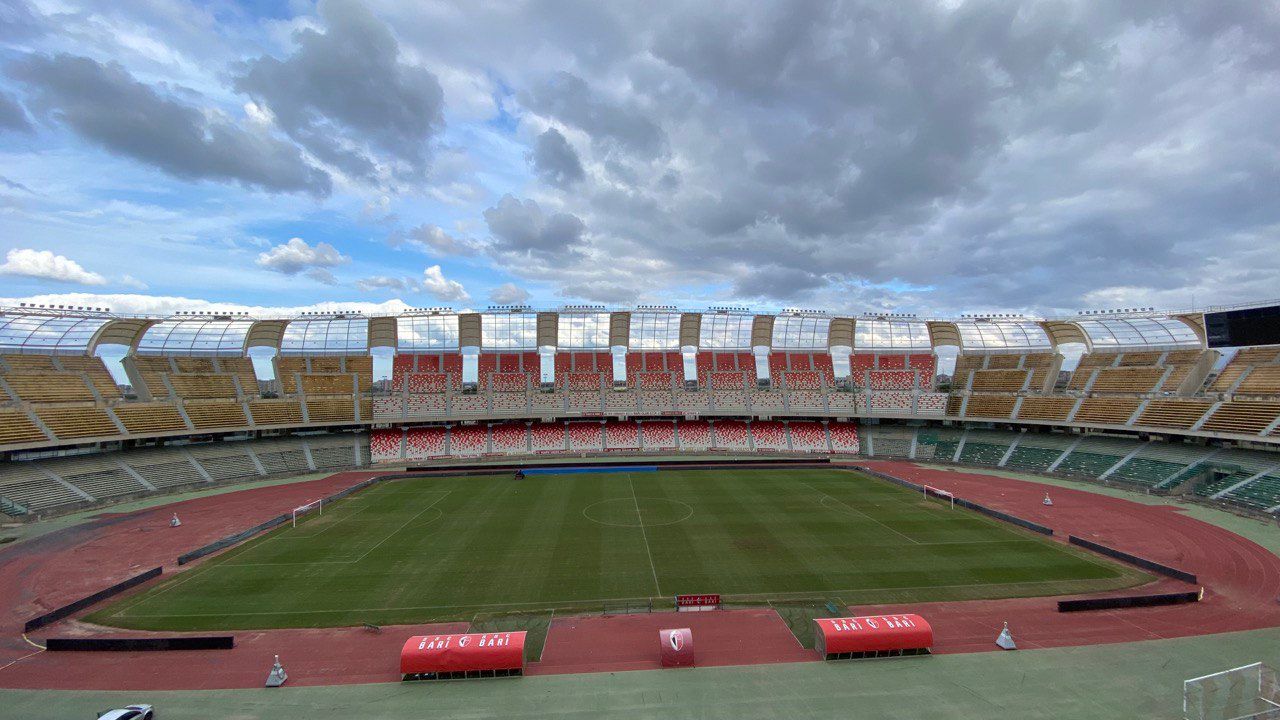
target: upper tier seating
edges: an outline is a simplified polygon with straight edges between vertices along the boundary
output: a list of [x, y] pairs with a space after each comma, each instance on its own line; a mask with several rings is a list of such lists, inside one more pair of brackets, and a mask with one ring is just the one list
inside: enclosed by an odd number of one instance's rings
[[248, 403], [255, 426], [293, 425], [302, 424], [301, 405], [295, 400], [253, 400]]
[[916, 372], [906, 370], [873, 370], [868, 372], [868, 387], [872, 390], [912, 390], [916, 384]]
[[168, 374], [167, 379], [177, 397], [201, 399], [210, 398], [234, 399], [238, 397], [236, 386], [232, 375], [226, 374]]
[[210, 429], [244, 427], [248, 426], [248, 421], [244, 413], [243, 407], [239, 402], [216, 400], [187, 401], [183, 409], [190, 419], [193, 426], [198, 429]]
[[965, 417], [1004, 419], [1010, 418], [1017, 400], [1016, 396], [1010, 395], [1000, 395], [972, 394], [968, 399], [964, 412]]
[[187, 431], [188, 427], [174, 404], [159, 402], [124, 403], [114, 406], [111, 410], [131, 434], [145, 434]]
[[3, 380], [21, 401], [47, 403], [85, 401], [94, 401], [93, 391], [80, 374], [67, 372], [46, 372], [14, 373], [3, 374]]
[[1141, 404], [1141, 400], [1125, 398], [1085, 398], [1081, 403], [1073, 419], [1077, 423], [1089, 424], [1124, 425]]
[[351, 396], [314, 399], [308, 398], [306, 402], [306, 410], [308, 419], [312, 423], [343, 422], [354, 422], [355, 418], [354, 400]]
[[101, 358], [85, 356], [59, 356], [58, 362], [66, 372], [83, 373], [89, 378], [90, 383], [104, 400], [113, 400], [121, 397], [120, 389], [115, 380], [108, 371]]
[[60, 439], [70, 439], [114, 436], [119, 434], [119, 430], [103, 409], [90, 405], [58, 405], [56, 406], [38, 406], [33, 409], [41, 422]]
[[12, 444], [34, 442], [43, 442], [47, 440], [46, 435], [32, 422], [25, 412], [19, 410], [0, 408], [0, 444]]
[[1213, 404], [1206, 400], [1180, 399], [1153, 399], [1142, 412], [1134, 424], [1149, 427], [1164, 427], [1182, 429], [1190, 429]]
[[1070, 397], [1026, 396], [1018, 410], [1018, 420], [1064, 421], [1076, 403], [1075, 399]]
[[1022, 391], [1028, 382], [1030, 371], [1021, 369], [1011, 369], [991, 370], [977, 370], [973, 374], [971, 389], [976, 392], [1003, 392], [1014, 393]]

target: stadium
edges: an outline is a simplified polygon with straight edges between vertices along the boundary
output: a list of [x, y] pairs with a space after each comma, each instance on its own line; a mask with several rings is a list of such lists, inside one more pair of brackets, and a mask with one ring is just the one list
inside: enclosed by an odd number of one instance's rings
[[[1158, 656], [1150, 645], [1213, 638], [1218, 671], [1246, 665], [1270, 635], [1223, 635], [1280, 626], [1274, 521], [1280, 497], [1280, 344], [1244, 345], [1241, 339], [1275, 338], [1276, 305], [1192, 312], [1110, 311], [1063, 318], [858, 316], [791, 310], [564, 307], [550, 312], [512, 305], [476, 313], [437, 308], [384, 317], [343, 314], [264, 318], [224, 315], [130, 316], [83, 308], [7, 307], [0, 316], [0, 388], [5, 392], [0, 502], [13, 543], [0, 551], [5, 627], [0, 684], [7, 688], [167, 692], [259, 687], [277, 655], [292, 686], [356, 687], [366, 699], [405, 677], [462, 678], [496, 673], [465, 668], [404, 673], [402, 644], [422, 636], [520, 637], [519, 678], [448, 685], [456, 697], [519, 703], [516, 685], [564, 676], [586, 692], [620, 671], [662, 670], [658, 631], [687, 625], [697, 667], [763, 669], [823, 682], [904, 675], [914, 690], [931, 687], [929, 665], [956, 658], [948, 673], [1008, 667], [996, 637], [1007, 628], [1020, 656], [1073, 648], [1041, 671], [1099, 681], [1077, 658]], [[828, 618], [924, 618], [928, 639], [836, 651], [822, 629]], [[117, 383], [99, 352], [120, 345], [127, 384]], [[1180, 685], [1135, 690], [1168, 706], [1181, 699]], [[265, 347], [276, 375], [262, 379], [250, 358]], [[1084, 348], [1074, 370], [1063, 372], [1064, 348]], [[939, 356], [955, 352], [954, 374], [938, 376]], [[1202, 664], [1187, 662], [1169, 670], [1193, 678]]]
[[1280, 720], [1280, 75], [1280, 0], [1097, 3], [1084, 0], [500, 0], [0, 0], [0, 717], [119, 720], [542, 719]]

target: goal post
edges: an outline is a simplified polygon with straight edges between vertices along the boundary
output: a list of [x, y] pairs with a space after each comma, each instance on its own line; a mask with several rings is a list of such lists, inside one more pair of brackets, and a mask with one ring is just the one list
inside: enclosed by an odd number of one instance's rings
[[323, 515], [323, 499], [318, 499], [297, 507], [292, 510], [292, 526], [296, 528], [299, 516], [314, 511], [319, 515]]
[[955, 506], [955, 497], [953, 493], [931, 486], [923, 485], [923, 493], [926, 500], [931, 496], [947, 501], [953, 510]]
[[1247, 665], [1186, 680], [1183, 689], [1183, 716], [1185, 720], [1280, 720], [1280, 677], [1274, 669], [1262, 662]]

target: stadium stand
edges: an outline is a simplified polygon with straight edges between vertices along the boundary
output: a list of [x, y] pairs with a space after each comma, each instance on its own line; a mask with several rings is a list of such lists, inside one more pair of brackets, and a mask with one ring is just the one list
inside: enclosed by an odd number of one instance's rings
[[488, 430], [487, 426], [463, 425], [456, 425], [449, 429], [449, 455], [454, 456], [473, 456], [485, 454], [488, 450]]
[[1135, 424], [1140, 426], [1189, 429], [1199, 421], [1213, 404], [1206, 400], [1172, 399], [1153, 399], [1142, 411]]
[[1073, 419], [1077, 423], [1089, 423], [1107, 425], [1124, 425], [1133, 414], [1141, 406], [1141, 401], [1137, 399], [1119, 398], [1085, 398], [1079, 405]]
[[1057, 465], [1056, 472], [1090, 478], [1096, 478], [1104, 474], [1142, 444], [1136, 440], [1089, 435], [1084, 436], [1071, 452]]
[[1016, 396], [1008, 395], [982, 394], [973, 394], [968, 397], [968, 401], [964, 408], [964, 417], [971, 417], [999, 419], [1007, 419], [1011, 417], [1017, 400]]
[[639, 426], [643, 447], [647, 450], [669, 450], [677, 448], [675, 426], [673, 422], [667, 421], [641, 421]]
[[1023, 400], [1018, 410], [1017, 418], [1020, 420], [1065, 421], [1077, 402], [1075, 398], [1065, 397], [1033, 396], [1026, 396]]
[[711, 427], [707, 421], [703, 420], [681, 421], [676, 428], [679, 446], [683, 451], [704, 451], [712, 447]]
[[1046, 472], [1076, 441], [1076, 437], [1055, 433], [1028, 432], [1023, 434], [1014, 450], [1003, 463], [1006, 468], [1036, 472]]
[[638, 428], [635, 422], [617, 421], [607, 421], [604, 426], [604, 450], [636, 450], [640, 448], [640, 440]]
[[[715, 449], [741, 452], [745, 452], [752, 449], [750, 438], [750, 429], [747, 423], [735, 420], [722, 420], [714, 423], [712, 427], [714, 435], [714, 445]], [[682, 422], [681, 427], [682, 431], [685, 426]]]
[[752, 440], [754, 447], [757, 451], [786, 451], [790, 449], [784, 425], [776, 421], [753, 421], [750, 426]]
[[403, 447], [404, 433], [403, 429], [374, 429], [370, 435], [370, 446], [373, 463], [401, 460], [403, 456]]
[[530, 428], [530, 438], [531, 448], [535, 453], [544, 452], [562, 452], [566, 450], [566, 437], [565, 426], [561, 423], [534, 423]]
[[416, 428], [407, 428], [405, 436], [405, 458], [410, 459], [426, 459], [446, 456], [447, 452], [446, 448], [447, 430], [442, 427], [418, 427]]
[[858, 453], [860, 448], [858, 429], [855, 423], [844, 421], [834, 421], [829, 424], [830, 443], [832, 451], [838, 453]]
[[572, 422], [567, 425], [568, 448], [570, 452], [598, 452], [603, 450], [603, 441], [602, 424], [597, 422]]
[[821, 424], [816, 422], [793, 421], [788, 423], [788, 427], [791, 449], [797, 452], [827, 452], [831, 449], [827, 440], [825, 427]]
[[492, 448], [492, 452], [496, 454], [524, 454], [529, 452], [529, 432], [528, 427], [524, 422], [512, 423], [495, 424], [490, 427]]
[[1249, 435], [1257, 435], [1273, 424], [1280, 415], [1280, 401], [1228, 401], [1218, 406], [1201, 426], [1201, 430]]

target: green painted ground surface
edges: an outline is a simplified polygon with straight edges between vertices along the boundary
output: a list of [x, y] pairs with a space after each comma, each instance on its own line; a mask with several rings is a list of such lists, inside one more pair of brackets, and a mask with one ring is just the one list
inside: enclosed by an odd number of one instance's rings
[[1146, 579], [1134, 571], [969, 512], [952, 510], [891, 484], [842, 470], [768, 470], [536, 475], [517, 482], [507, 476], [417, 479], [384, 483], [349, 498], [293, 527], [281, 528], [89, 617], [93, 622], [144, 629], [202, 630], [402, 623], [472, 619], [479, 613], [615, 609], [666, 601], [676, 593], [719, 592], [743, 603], [815, 597], [846, 604], [1059, 594], [1128, 586]]

